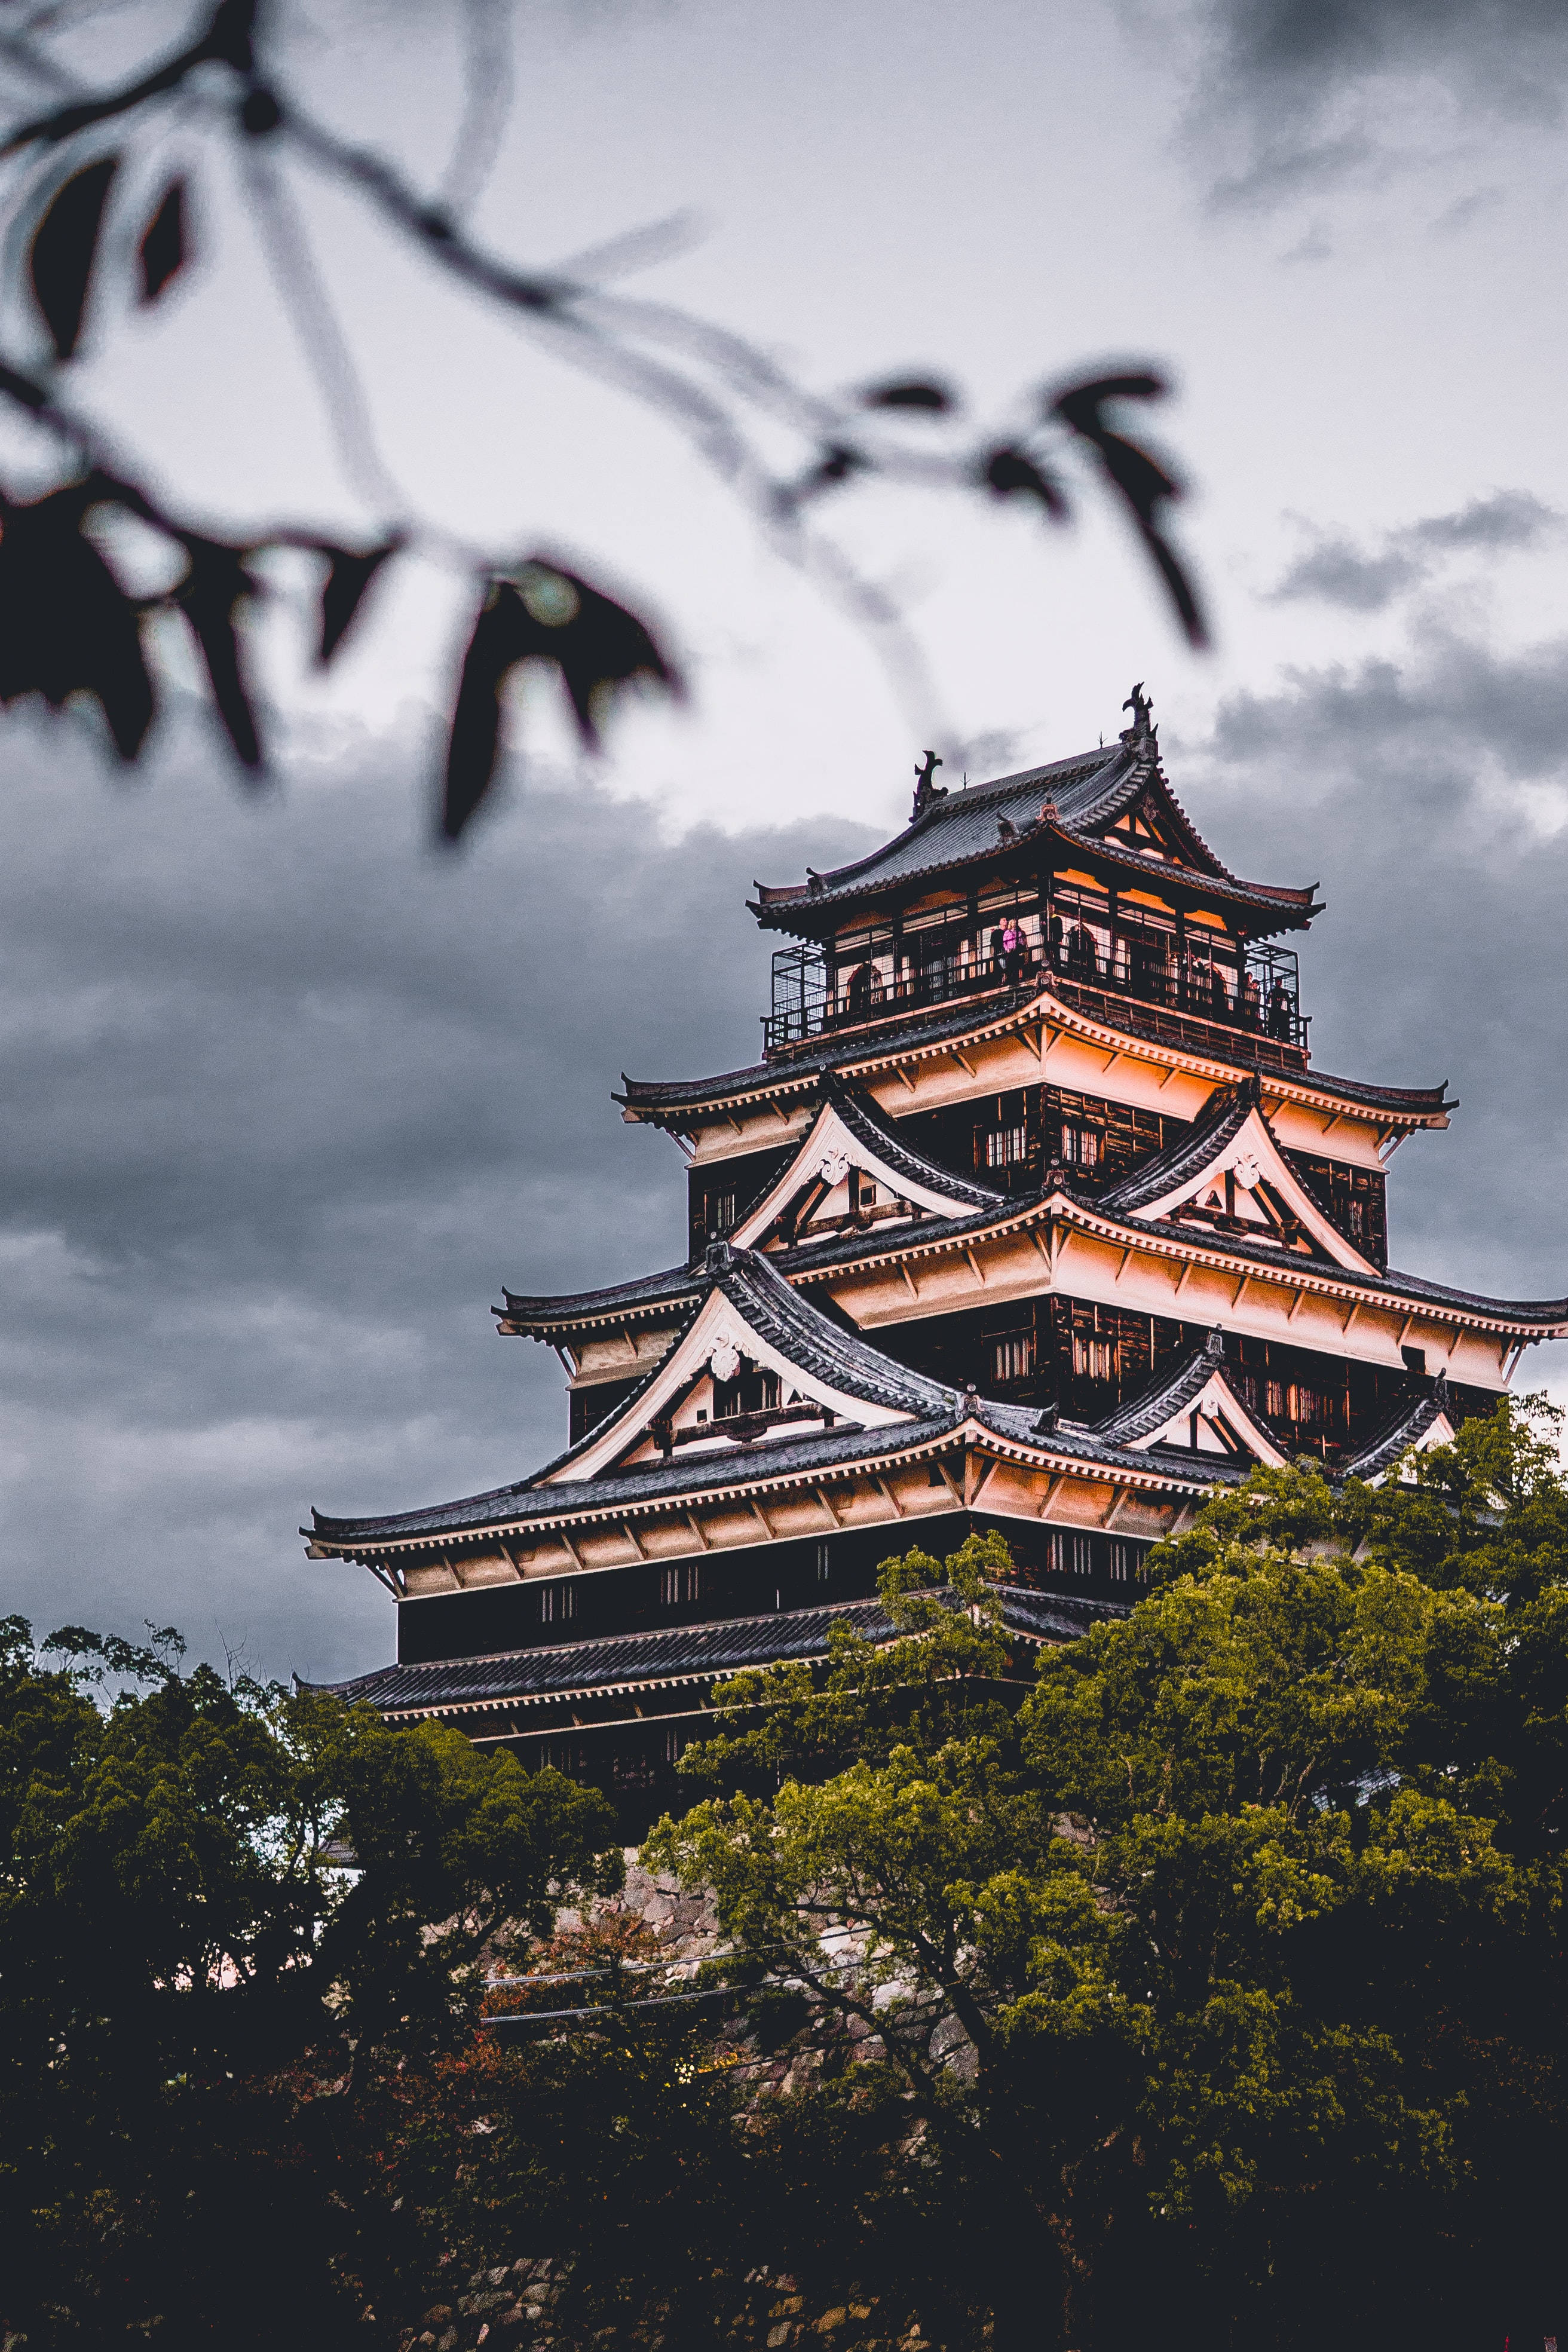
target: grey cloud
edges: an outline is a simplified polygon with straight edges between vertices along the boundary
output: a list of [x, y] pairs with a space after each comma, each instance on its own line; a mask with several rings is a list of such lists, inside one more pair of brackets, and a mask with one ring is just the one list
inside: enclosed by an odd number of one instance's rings
[[[1192, 750], [1188, 798], [1240, 870], [1294, 880], [1318, 879], [1328, 908], [1302, 947], [1303, 995], [1321, 1066], [1396, 1084], [1448, 1079], [1462, 1106], [1448, 1133], [1406, 1143], [1391, 1166], [1391, 1246], [1396, 1264], [1502, 1296], [1561, 1296], [1568, 1287], [1561, 1202], [1568, 1112], [1560, 1081], [1568, 987], [1560, 940], [1568, 855], [1568, 644], [1558, 640], [1511, 656], [1457, 635], [1432, 636], [1404, 661], [1300, 672], [1271, 695], [1237, 697], [1223, 707], [1209, 741]], [[1521, 1384], [1563, 1375], [1568, 1349], [1558, 1346], [1526, 1360]], [[1558, 794], [1554, 821], [1540, 795]]]
[[1220, 203], [1266, 211], [1300, 192], [1386, 159], [1382, 119], [1387, 84], [1436, 85], [1468, 113], [1507, 122], [1555, 123], [1568, 76], [1568, 17], [1552, 0], [1214, 0], [1197, 15], [1204, 44], [1196, 110], [1207, 135], [1220, 123], [1241, 138], [1242, 162], [1215, 178], [1214, 194]]
[[1432, 578], [1445, 556], [1470, 551], [1500, 553], [1535, 545], [1560, 529], [1562, 517], [1530, 492], [1503, 489], [1470, 501], [1463, 509], [1425, 519], [1385, 534], [1376, 549], [1363, 548], [1343, 534], [1319, 536], [1289, 566], [1269, 593], [1269, 602], [1315, 600], [1354, 612], [1383, 611], [1401, 594]]
[[128, 792], [25, 722], [9, 721], [0, 883], [0, 1384], [8, 1544], [5, 1607], [137, 1632], [143, 1617], [183, 1622], [198, 1649], [242, 1638], [268, 1671], [345, 1672], [385, 1654], [386, 1607], [363, 1572], [304, 1563], [295, 1528], [308, 1508], [397, 1507], [500, 1482], [555, 1450], [565, 1418], [559, 1367], [531, 1342], [498, 1342], [487, 1310], [501, 1286], [567, 1287], [674, 1262], [685, 1252], [682, 1161], [669, 1140], [623, 1126], [609, 1096], [622, 1071], [679, 1074], [755, 1058], [769, 952], [743, 908], [753, 875], [786, 879], [867, 845], [843, 824], [665, 837], [652, 811], [590, 790], [521, 793], [458, 860], [428, 852], [414, 763], [376, 745], [298, 773], [281, 803], [247, 804], [216, 762], [189, 748]]

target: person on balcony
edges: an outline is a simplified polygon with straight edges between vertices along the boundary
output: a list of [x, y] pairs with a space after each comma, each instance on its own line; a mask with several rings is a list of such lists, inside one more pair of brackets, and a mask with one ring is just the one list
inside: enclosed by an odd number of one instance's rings
[[873, 965], [868, 961], [860, 964], [850, 975], [847, 991], [847, 1010], [851, 1018], [865, 1018], [870, 1011], [874, 970]]
[[1257, 1030], [1262, 1026], [1262, 1003], [1259, 984], [1255, 975], [1249, 971], [1245, 976], [1242, 990], [1242, 1015], [1245, 1025]]
[[1290, 1040], [1292, 1033], [1292, 1009], [1290, 1000], [1282, 982], [1276, 982], [1269, 998], [1268, 1019], [1268, 1031], [1270, 1037], [1286, 1042]]
[[1014, 987], [1018, 983], [1025, 944], [1025, 936], [1014, 917], [1009, 916], [1001, 929], [1000, 938], [1004, 972], [1007, 984]]
[[1082, 981], [1091, 981], [1099, 978], [1099, 961], [1096, 943], [1092, 933], [1082, 922], [1077, 922], [1068, 935], [1067, 944], [1068, 971], [1073, 978]]

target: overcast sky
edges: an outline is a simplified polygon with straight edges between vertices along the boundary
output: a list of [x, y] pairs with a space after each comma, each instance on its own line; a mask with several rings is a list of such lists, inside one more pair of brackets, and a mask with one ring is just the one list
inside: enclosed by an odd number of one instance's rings
[[[852, 492], [836, 518], [845, 548], [907, 611], [928, 675], [900, 690], [857, 628], [778, 560], [671, 429], [446, 291], [331, 189], [295, 188], [370, 395], [381, 463], [453, 534], [574, 559], [659, 612], [695, 688], [686, 709], [634, 712], [596, 769], [579, 762], [547, 691], [517, 711], [505, 799], [454, 859], [427, 848], [437, 719], [464, 612], [459, 584], [431, 563], [390, 576], [335, 679], [313, 683], [280, 579], [263, 663], [281, 752], [278, 790], [247, 801], [200, 714], [177, 710], [134, 783], [106, 778], [83, 728], [20, 709], [0, 722], [0, 1370], [7, 1599], [40, 1625], [179, 1621], [198, 1650], [241, 1643], [267, 1672], [342, 1675], [389, 1654], [390, 1606], [364, 1571], [303, 1561], [295, 1527], [308, 1513], [411, 1507], [519, 1475], [559, 1444], [565, 1408], [555, 1359], [490, 1323], [500, 1287], [564, 1288], [670, 1264], [683, 1250], [681, 1161], [669, 1141], [624, 1127], [608, 1097], [620, 1074], [692, 1074], [754, 1057], [768, 957], [742, 905], [750, 887], [848, 856], [903, 822], [918, 751], [938, 740], [976, 776], [1091, 746], [1147, 679], [1173, 784], [1222, 856], [1247, 875], [1320, 887], [1329, 908], [1303, 946], [1304, 996], [1323, 1066], [1400, 1084], [1449, 1079], [1463, 1106], [1449, 1134], [1407, 1143], [1391, 1171], [1394, 1260], [1438, 1278], [1519, 1297], [1568, 1289], [1562, 1203], [1568, 682], [1564, 323], [1555, 290], [1568, 191], [1565, 20], [1546, 0], [1146, 7], [610, 5], [518, 11], [512, 110], [475, 216], [498, 248], [544, 264], [687, 208], [704, 233], [634, 283], [755, 337], [815, 385], [940, 366], [987, 417], [1081, 362], [1152, 357], [1179, 383], [1158, 432], [1194, 485], [1179, 526], [1215, 609], [1216, 651], [1185, 651], [1120, 522], [1090, 499], [1073, 533], [921, 495]], [[162, 122], [134, 168], [192, 173], [202, 268], [155, 315], [100, 318], [78, 374], [124, 450], [224, 523], [282, 510], [363, 526], [374, 497], [344, 472], [287, 313], [269, 307], [247, 194], [212, 127], [188, 112]], [[285, 16], [289, 71], [320, 110], [438, 180], [460, 103], [459, 11], [339, 5]], [[94, 72], [143, 57], [170, 10], [79, 16], [59, 54]], [[1568, 1379], [1561, 1349], [1527, 1360], [1521, 1384]]]

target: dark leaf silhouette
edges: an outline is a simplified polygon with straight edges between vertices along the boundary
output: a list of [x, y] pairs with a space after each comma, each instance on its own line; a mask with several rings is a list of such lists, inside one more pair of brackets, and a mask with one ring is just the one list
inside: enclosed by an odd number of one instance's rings
[[34, 233], [29, 254], [29, 271], [35, 298], [48, 327], [58, 359], [69, 360], [78, 346], [107, 196], [119, 166], [117, 155], [87, 165], [68, 178], [57, 192]]
[[396, 538], [363, 554], [335, 547], [323, 550], [330, 557], [330, 570], [322, 592], [317, 662], [323, 667], [329, 664], [353, 624], [377, 571], [403, 544], [402, 539]]
[[981, 467], [981, 478], [997, 498], [1022, 494], [1036, 499], [1052, 520], [1066, 520], [1068, 511], [1068, 503], [1058, 487], [1035, 462], [1014, 446], [1002, 446], [991, 452]]
[[141, 271], [141, 298], [144, 305], [155, 301], [188, 259], [184, 180], [175, 180], [167, 190], [143, 236], [138, 251]]
[[174, 594], [197, 640], [210, 680], [215, 703], [237, 758], [247, 770], [258, 771], [263, 763], [258, 731], [241, 665], [238, 624], [240, 606], [255, 591], [255, 583], [245, 568], [242, 551], [186, 534], [183, 541], [191, 562], [187, 576]]
[[533, 563], [522, 567], [516, 583], [496, 582], [478, 619], [464, 662], [451, 730], [440, 829], [447, 840], [456, 842], [492, 786], [499, 741], [501, 692], [511, 668], [529, 658], [557, 665], [572, 702], [582, 740], [590, 750], [599, 747], [599, 709], [605, 698], [637, 676], [647, 677], [676, 696], [683, 691], [682, 682], [643, 622], [575, 576], [553, 566]]
[[58, 710], [74, 692], [97, 697], [120, 758], [135, 760], [154, 716], [154, 695], [142, 645], [137, 610], [79, 528], [88, 496], [75, 488], [55, 494], [29, 507], [5, 507], [0, 517], [0, 700], [7, 705], [32, 692]]
[[476, 623], [465, 659], [450, 732], [440, 827], [444, 838], [456, 843], [491, 787], [498, 750], [501, 690], [511, 667], [522, 656], [528, 616], [515, 590], [503, 583], [494, 587]]
[[1085, 382], [1058, 394], [1050, 404], [1050, 414], [1096, 449], [1106, 474], [1129, 506], [1147, 550], [1162, 573], [1190, 644], [1200, 648], [1208, 643], [1208, 635], [1194, 587], [1160, 526], [1160, 509], [1182, 496], [1181, 485], [1143, 450], [1105, 424], [1102, 410], [1114, 400], [1152, 400], [1164, 396], [1168, 386], [1153, 373], [1142, 373]]
[[946, 387], [930, 379], [900, 379], [870, 387], [859, 396], [866, 407], [922, 412], [934, 415], [952, 413], [958, 404], [955, 395]]

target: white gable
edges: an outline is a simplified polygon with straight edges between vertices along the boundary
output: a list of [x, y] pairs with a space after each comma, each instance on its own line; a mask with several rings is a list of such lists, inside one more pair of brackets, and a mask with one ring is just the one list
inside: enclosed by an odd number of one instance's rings
[[780, 1424], [779, 1435], [802, 1434], [840, 1420], [872, 1428], [907, 1422], [915, 1416], [908, 1412], [838, 1390], [826, 1379], [797, 1363], [757, 1330], [720, 1288], [713, 1288], [689, 1328], [670, 1349], [649, 1385], [610, 1416], [586, 1445], [549, 1475], [543, 1484], [564, 1484], [594, 1478], [621, 1461], [660, 1458], [658, 1447], [647, 1432], [654, 1420], [667, 1417], [683, 1459], [689, 1449], [710, 1451], [734, 1444], [714, 1422], [714, 1384], [732, 1384], [744, 1360], [777, 1382], [776, 1407], [790, 1417]]
[[1218, 1364], [1200, 1392], [1160, 1427], [1132, 1442], [1140, 1450], [1157, 1445], [1184, 1447], [1232, 1460], [1248, 1457], [1274, 1467], [1284, 1466], [1289, 1459], [1268, 1431], [1232, 1390]]
[[1423, 1453], [1454, 1442], [1456, 1432], [1446, 1412], [1439, 1412], [1426, 1429], [1405, 1448], [1395, 1461], [1372, 1475], [1365, 1483], [1373, 1486], [1379, 1486], [1397, 1470], [1401, 1470], [1401, 1483], [1413, 1483], [1414, 1473], [1406, 1465], [1410, 1454]]
[[1212, 1216], [1236, 1220], [1260, 1240], [1300, 1248], [1304, 1241], [1346, 1269], [1374, 1275], [1377, 1269], [1326, 1217], [1279, 1149], [1260, 1110], [1254, 1105], [1237, 1131], [1221, 1147], [1209, 1165], [1159, 1198], [1129, 1213], [1133, 1222], [1185, 1221], [1212, 1228]]
[[[856, 1135], [830, 1101], [824, 1105], [797, 1153], [763, 1198], [728, 1236], [737, 1247], [779, 1246], [783, 1238], [774, 1232], [792, 1205], [804, 1199], [805, 1221], [848, 1219], [852, 1216], [851, 1179], [856, 1175], [879, 1188], [875, 1205], [861, 1200], [859, 1205], [895, 1210], [906, 1217], [913, 1208], [946, 1217], [963, 1213], [964, 1202], [882, 1160], [874, 1146]], [[899, 1222], [897, 1215], [878, 1222]]]

